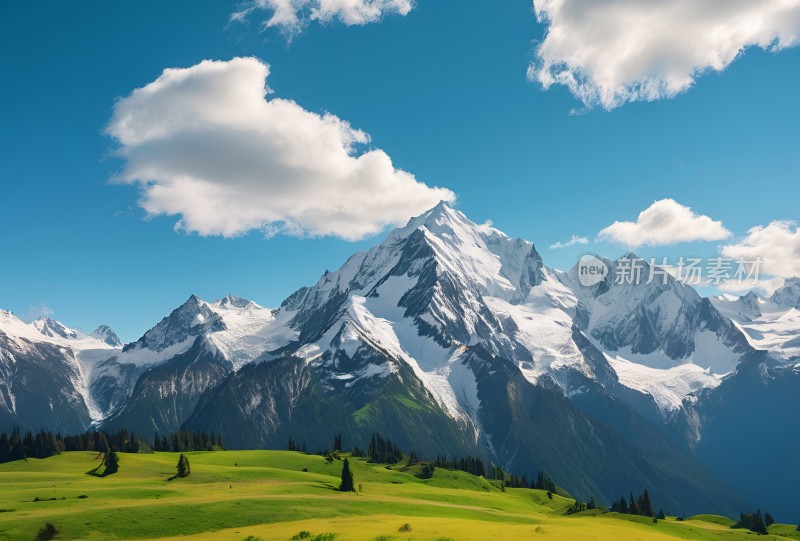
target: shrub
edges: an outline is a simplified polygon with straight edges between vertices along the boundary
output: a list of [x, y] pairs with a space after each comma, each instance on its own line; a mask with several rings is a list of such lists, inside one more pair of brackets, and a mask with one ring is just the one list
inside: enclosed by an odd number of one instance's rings
[[412, 527], [409, 523], [405, 523], [400, 527], [398, 531], [403, 532], [408, 532], [412, 531]]
[[52, 523], [46, 523], [46, 525], [41, 529], [39, 531], [36, 539], [40, 541], [45, 541], [54, 539], [59, 532]]
[[415, 476], [422, 479], [430, 479], [434, 476], [435, 466], [429, 463], [425, 463], [422, 467], [420, 471]]

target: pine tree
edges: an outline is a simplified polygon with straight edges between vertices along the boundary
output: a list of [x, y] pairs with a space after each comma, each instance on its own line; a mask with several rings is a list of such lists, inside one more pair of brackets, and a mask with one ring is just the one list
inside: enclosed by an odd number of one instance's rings
[[191, 472], [190, 468], [190, 464], [188, 459], [185, 454], [180, 454], [179, 459], [177, 466], [177, 472], [176, 477], [184, 478], [189, 476]]
[[105, 454], [109, 453], [110, 449], [105, 433], [99, 432], [97, 438], [96, 445], [98, 452]]
[[119, 458], [117, 453], [112, 449], [105, 454], [104, 462], [105, 468], [103, 476], [111, 475], [117, 473], [119, 469]]
[[647, 489], [645, 489], [643, 494], [642, 501], [642, 505], [640, 509], [640, 513], [645, 516], [654, 517], [655, 515], [654, 509], [650, 499], [649, 494]]
[[666, 518], [663, 508], [660, 508], [656, 518], [663, 520]]
[[630, 494], [629, 513], [630, 514], [634, 515], [638, 515], [640, 513], [639, 512], [636, 501], [634, 499], [632, 491]]
[[353, 476], [350, 469], [349, 461], [346, 457], [343, 463], [343, 467], [341, 477], [341, 482], [339, 490], [343, 492], [355, 492], [354, 481]]
[[756, 533], [767, 535], [767, 530], [760, 510], [758, 510], [754, 518], [754, 524], [752, 530]]
[[629, 510], [627, 502], [625, 497], [624, 496], [620, 498], [619, 505], [619, 512], [623, 514], [628, 514]]

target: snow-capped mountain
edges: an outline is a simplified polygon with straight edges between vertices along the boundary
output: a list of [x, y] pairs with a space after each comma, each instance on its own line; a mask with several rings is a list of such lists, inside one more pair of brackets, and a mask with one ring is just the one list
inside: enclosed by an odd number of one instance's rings
[[122, 347], [122, 343], [116, 334], [109, 326], [105, 325], [101, 325], [93, 331], [90, 336], [91, 336], [100, 340], [112, 347]]
[[800, 309], [800, 277], [795, 277], [793, 278], [786, 279], [783, 286], [777, 289], [769, 299], [773, 304], [784, 307]]
[[[691, 287], [676, 280], [666, 272], [661, 273], [634, 254], [629, 254], [615, 261], [606, 261], [610, 271], [603, 281], [591, 287], [581, 287], [578, 282], [575, 267], [562, 278], [579, 295], [580, 301], [576, 322], [600, 349], [617, 358], [623, 358], [651, 368], [668, 369], [687, 364], [694, 364], [720, 376], [734, 369], [742, 355], [751, 349], [739, 329], [717, 311], [708, 299], [703, 298]], [[627, 261], [641, 260], [641, 280], [629, 282], [619, 281], [620, 266]]]
[[77, 431], [85, 429], [93, 418], [99, 418], [88, 387], [88, 373], [95, 359], [107, 357], [114, 348], [104, 341], [70, 328], [57, 321], [47, 318], [41, 318], [26, 324], [10, 312], [0, 310], [0, 420], [4, 429], [14, 425], [26, 428], [44, 428], [63, 431]]
[[[285, 345], [297, 334], [285, 325], [286, 314], [267, 309], [247, 300], [231, 296], [212, 302], [206, 302], [192, 295], [185, 303], [172, 312], [135, 342], [96, 362], [88, 378], [90, 389], [101, 414], [96, 420], [104, 419], [105, 426], [118, 425], [132, 430], [146, 428], [148, 434], [155, 427], [164, 432], [177, 430], [190, 413], [202, 393], [214, 386], [221, 378], [267, 351], [271, 351]], [[171, 407], [164, 409], [159, 404], [166, 399]]]
[[784, 359], [789, 359], [800, 355], [800, 295], [800, 278], [786, 279], [784, 286], [778, 289], [767, 299], [760, 298], [752, 291], [741, 297], [736, 297], [728, 295], [711, 298], [711, 301], [718, 310], [733, 321], [743, 332], [751, 345], [755, 348], [769, 351], [773, 356]]
[[[298, 290], [274, 310], [231, 295], [212, 303], [193, 296], [132, 343], [116, 348], [113, 333], [102, 326], [89, 337], [51, 321], [6, 326], [14, 344], [34, 333], [40, 342], [68, 349], [59, 362], [65, 371], [53, 390], [74, 398], [77, 419], [69, 427], [125, 428], [145, 435], [188, 428], [218, 432], [233, 447], [283, 446], [289, 436], [323, 448], [337, 431], [363, 446], [373, 430], [384, 433], [401, 445], [426, 454], [478, 452], [511, 470], [531, 474], [545, 468], [580, 495], [614, 498], [635, 486], [649, 486], [676, 510], [692, 507], [673, 490], [682, 486], [699, 504], [723, 490], [729, 511], [742, 501], [699, 466], [670, 426], [681, 423], [688, 404], [721, 385], [724, 374], [734, 372], [741, 357], [754, 351], [741, 329], [705, 298], [671, 278], [631, 286], [613, 281], [618, 261], [605, 261], [612, 272], [596, 286], [582, 287], [575, 274], [547, 268], [532, 242], [511, 238], [487, 225], [478, 225], [443, 203], [392, 232], [375, 248], [353, 255], [337, 271], [325, 272], [315, 285]], [[37, 418], [27, 424], [55, 426], [62, 421], [54, 417], [45, 425]], [[12, 363], [0, 357], [1, 377]], [[598, 472], [598, 459], [608, 466]]]

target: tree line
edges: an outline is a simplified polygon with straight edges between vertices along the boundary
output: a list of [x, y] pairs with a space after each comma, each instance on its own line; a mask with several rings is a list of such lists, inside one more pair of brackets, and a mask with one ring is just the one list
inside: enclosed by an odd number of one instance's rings
[[217, 450], [223, 448], [221, 436], [200, 432], [182, 431], [164, 436], [156, 435], [152, 444], [134, 433], [124, 430], [111, 433], [102, 431], [88, 431], [81, 434], [65, 436], [42, 430], [35, 433], [29, 431], [22, 435], [16, 426], [9, 434], [5, 432], [0, 433], [0, 463], [31, 458], [46, 458], [67, 451], [91, 451], [106, 454], [112, 451], [127, 453], [149, 453], [156, 451], [178, 452], [204, 450]]
[[368, 450], [369, 462], [374, 463], [394, 464], [402, 460], [405, 456], [403, 451], [389, 439], [383, 437], [377, 433], [373, 432]]
[[208, 451], [215, 451], [224, 449], [221, 435], [207, 433], [203, 431], [198, 432], [183, 430], [166, 435], [155, 434], [154, 438], [153, 451], [164, 452]]
[[479, 457], [469, 456], [458, 458], [450, 458], [439, 454], [433, 462], [434, 466], [439, 468], [462, 471], [477, 476], [482, 476], [486, 477], [486, 469], [483, 462]]
[[612, 503], [611, 511], [626, 514], [645, 516], [657, 519], [662, 519], [666, 517], [662, 509], [656, 514], [647, 489], [635, 499], [632, 491], [627, 501], [623, 495], [619, 500]]
[[505, 472], [501, 466], [494, 466], [489, 470], [488, 479], [497, 480], [503, 482], [503, 487], [514, 488], [527, 488], [547, 491], [550, 495], [556, 493], [557, 489], [556, 484], [549, 475], [544, 472], [540, 471], [535, 480], [528, 481], [526, 476], [521, 476]]
[[[765, 535], [768, 533], [768, 529], [775, 521], [773, 517], [768, 513], [765, 512], [763, 516], [760, 509], [753, 513], [747, 513], [741, 512], [739, 521], [730, 527], [736, 529], [746, 529], [761, 535]], [[800, 526], [798, 526], [798, 530], [800, 530]]]
[[[501, 488], [529, 488], [547, 491], [551, 495], [557, 492], [557, 485], [548, 474], [540, 471], [535, 480], [528, 481], [527, 477], [506, 472], [499, 466], [488, 467], [480, 457], [471, 455], [454, 458], [439, 454], [434, 460], [421, 460], [415, 451], [406, 452], [389, 438], [373, 431], [367, 450], [354, 446], [351, 453], [353, 457], [367, 458], [369, 463], [393, 464], [406, 460], [408, 466], [421, 464], [420, 472], [415, 475], [422, 479], [432, 478], [436, 468], [461, 471], [477, 476], [482, 476], [488, 479], [501, 481]], [[341, 432], [333, 435], [332, 448], [316, 453], [329, 457], [337, 452], [344, 451], [343, 438]], [[306, 444], [289, 435], [287, 445], [287, 450], [306, 453]]]

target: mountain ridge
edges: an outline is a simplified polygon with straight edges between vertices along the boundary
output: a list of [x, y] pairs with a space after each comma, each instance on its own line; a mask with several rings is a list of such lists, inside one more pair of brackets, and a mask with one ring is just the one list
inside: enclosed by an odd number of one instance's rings
[[[223, 433], [226, 442], [239, 447], [282, 446], [289, 437], [324, 446], [335, 426], [359, 443], [376, 428], [403, 445], [426, 452], [477, 452], [515, 471], [535, 474], [538, 468], [556, 474], [578, 494], [617, 498], [623, 484], [645, 484], [676, 508], [700, 508], [725, 486], [696, 461], [690, 434], [704, 429], [688, 423], [694, 405], [717, 387], [754, 348], [741, 327], [691, 288], [667, 276], [663, 283], [617, 284], [613, 272], [593, 287], [579, 285], [574, 269], [564, 272], [548, 268], [532, 242], [512, 238], [487, 225], [478, 225], [446, 204], [440, 204], [391, 233], [372, 249], [354, 254], [336, 271], [326, 271], [313, 286], [301, 288], [273, 310], [231, 295], [210, 303], [193, 295], [137, 340], [120, 348], [90, 336], [92, 348], [67, 348], [53, 357], [66, 367], [78, 367], [55, 385], [83, 399], [85, 414], [77, 424], [161, 434], [185, 427]], [[609, 461], [614, 454], [631, 470], [596, 471], [595, 456]], [[733, 512], [744, 500], [728, 487], [719, 511]], [[56, 338], [39, 333], [43, 341], [65, 341], [54, 322], [45, 326]], [[694, 492], [684, 504], [674, 496], [678, 490]], [[0, 396], [11, 387], [8, 377], [0, 382]], [[604, 261], [613, 271], [623, 258]], [[11, 411], [7, 400], [0, 403], [0, 411]], [[63, 422], [52, 418], [46, 428]]]

